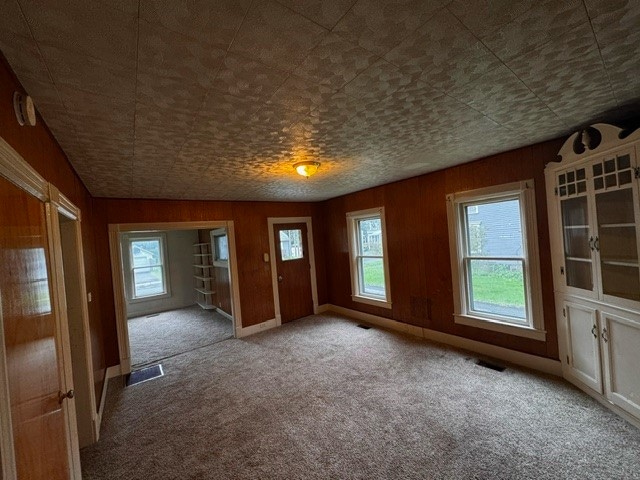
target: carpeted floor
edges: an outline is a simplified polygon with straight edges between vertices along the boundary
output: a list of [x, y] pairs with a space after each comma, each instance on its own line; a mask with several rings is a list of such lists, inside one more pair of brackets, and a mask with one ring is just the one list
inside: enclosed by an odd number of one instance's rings
[[226, 340], [164, 361], [165, 377], [123, 389], [120, 381], [111, 381], [99, 443], [82, 450], [84, 479], [587, 479], [640, 479], [640, 431], [562, 380], [510, 367], [501, 373], [478, 366], [470, 354], [376, 328], [365, 330], [352, 321], [332, 315], [316, 315], [243, 339]]
[[128, 325], [132, 365], [139, 366], [161, 359], [179, 354], [233, 337], [233, 328], [232, 321], [212, 310], [205, 310], [197, 305], [189, 307], [164, 312], [151, 316], [144, 316], [128, 319]]

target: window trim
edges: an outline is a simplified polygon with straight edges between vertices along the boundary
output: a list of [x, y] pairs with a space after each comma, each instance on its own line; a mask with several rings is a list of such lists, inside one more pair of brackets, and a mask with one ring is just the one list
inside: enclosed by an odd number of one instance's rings
[[[521, 181], [450, 194], [446, 196], [454, 304], [454, 323], [543, 341], [547, 338], [544, 323], [537, 227], [534, 179]], [[524, 251], [523, 273], [525, 286], [525, 305], [527, 314], [527, 324], [519, 324], [502, 320], [499, 316], [489, 314], [485, 315], [470, 310], [467, 292], [467, 270], [464, 264], [466, 258], [474, 257], [465, 255], [466, 241], [464, 234], [466, 230], [464, 223], [465, 217], [463, 210], [464, 206], [470, 203], [507, 200], [519, 198]]]
[[[350, 212], [346, 213], [350, 266], [350, 270], [352, 293], [351, 297], [353, 301], [390, 309], [392, 308], [388, 256], [386, 229], [385, 212], [384, 207], [378, 207], [369, 209]], [[385, 292], [384, 298], [363, 293], [360, 289], [360, 282], [361, 272], [359, 266], [359, 260], [361, 257], [358, 253], [358, 231], [357, 222], [362, 219], [370, 218], [373, 217], [380, 217], [381, 226], [382, 257], [384, 270]]]
[[[124, 265], [123, 271], [127, 272], [128, 278], [129, 288], [126, 289], [127, 299], [128, 303], [138, 303], [163, 299], [171, 297], [171, 293], [169, 271], [166, 234], [162, 232], [141, 233], [143, 232], [123, 235], [123, 252], [122, 257]], [[132, 264], [132, 244], [136, 241], [153, 240], [155, 239], [159, 240], [162, 260], [162, 269], [165, 292], [158, 294], [139, 297], [135, 297], [135, 285], [134, 268]]]

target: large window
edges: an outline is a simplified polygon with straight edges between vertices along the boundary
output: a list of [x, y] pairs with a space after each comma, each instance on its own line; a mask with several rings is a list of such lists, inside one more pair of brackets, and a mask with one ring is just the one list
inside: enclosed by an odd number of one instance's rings
[[134, 236], [128, 237], [124, 243], [127, 247], [128, 253], [129, 267], [131, 283], [130, 296], [132, 300], [149, 298], [168, 294], [165, 253], [165, 239], [164, 235], [154, 235], [152, 236]]
[[376, 208], [374, 209], [347, 213], [347, 222], [349, 234], [349, 244], [351, 259], [352, 298], [355, 301], [391, 308], [388, 268], [386, 256], [386, 240], [384, 214], [384, 208]]
[[474, 326], [537, 339], [544, 339], [541, 296], [533, 181], [529, 180], [490, 188], [447, 195], [455, 304], [456, 323]]

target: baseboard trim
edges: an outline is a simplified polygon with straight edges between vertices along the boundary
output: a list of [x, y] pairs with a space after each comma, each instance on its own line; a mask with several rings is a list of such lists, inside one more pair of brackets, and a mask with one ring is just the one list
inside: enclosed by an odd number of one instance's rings
[[248, 327], [244, 327], [239, 330], [237, 337], [242, 338], [263, 331], [276, 327], [277, 325], [276, 318], [254, 325]]
[[318, 305], [316, 308], [316, 312], [314, 313], [319, 314], [324, 313], [328, 311], [329, 311], [330, 304], [321, 304], [323, 305]]
[[427, 340], [452, 346], [504, 361], [510, 363], [557, 376], [562, 377], [562, 369], [559, 361], [520, 352], [497, 346], [433, 330], [407, 324], [390, 319], [334, 305], [329, 303], [328, 310], [384, 328], [397, 331], [419, 337]]
[[103, 387], [101, 395], [100, 403], [97, 415], [94, 418], [94, 429], [96, 442], [99, 440], [101, 424], [106, 401], [106, 396], [108, 387], [108, 383], [110, 379], [121, 376], [121, 365], [114, 365], [116, 366], [111, 366], [106, 369]]
[[217, 313], [226, 318], [232, 321], [234, 321], [234, 318], [226, 312], [221, 309], [217, 307], [215, 307], [216, 313]]

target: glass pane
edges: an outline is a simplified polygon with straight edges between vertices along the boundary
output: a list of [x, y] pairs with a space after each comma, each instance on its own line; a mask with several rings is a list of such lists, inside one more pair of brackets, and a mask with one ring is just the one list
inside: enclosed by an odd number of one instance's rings
[[567, 173], [567, 182], [570, 183], [575, 181], [575, 175], [574, 171], [570, 171], [568, 172]]
[[630, 168], [630, 156], [631, 155], [627, 154], [619, 157], [617, 159], [618, 170], [622, 170]]
[[580, 181], [579, 183], [578, 181], [577, 187], [578, 193], [582, 193], [586, 192], [586, 181]]
[[590, 237], [587, 197], [584, 196], [561, 201], [565, 261], [566, 281], [568, 286], [584, 289], [592, 290], [592, 267]]
[[632, 179], [632, 177], [631, 170], [627, 170], [623, 172], [620, 172], [618, 175], [619, 185], [623, 185], [631, 183]]
[[359, 255], [381, 256], [383, 254], [382, 247], [382, 230], [380, 217], [371, 217], [373, 218], [361, 219], [357, 223], [359, 239]]
[[594, 176], [601, 176], [603, 173], [602, 164], [598, 163], [593, 165], [593, 172]]
[[160, 240], [158, 239], [143, 240], [136, 240], [131, 242], [131, 258], [133, 268], [157, 265], [161, 265], [162, 263]]
[[228, 260], [228, 240], [227, 235], [218, 235], [214, 237], [215, 243], [215, 260], [220, 261], [224, 261]]
[[384, 298], [386, 296], [385, 287], [384, 264], [382, 258], [361, 258], [360, 259], [361, 272], [360, 270], [361, 277], [360, 282], [361, 288], [363, 293]]
[[470, 310], [514, 319], [516, 323], [524, 322], [526, 318], [525, 290], [522, 261], [501, 261], [474, 259], [469, 261], [469, 303]]
[[559, 185], [564, 185], [566, 182], [566, 178], [565, 174], [561, 174], [560, 176], [559, 174]]
[[163, 275], [163, 266], [153, 266], [151, 267], [141, 267], [133, 269], [134, 277], [134, 298], [157, 295], [166, 293]]
[[566, 259], [565, 262], [566, 277], [567, 285], [573, 287], [588, 290], [593, 290], [592, 269], [592, 263], [590, 260], [584, 261]]
[[616, 168], [615, 165], [615, 160], [613, 159], [609, 159], [611, 160], [606, 160], [604, 163], [604, 169], [605, 173], [609, 173], [614, 172]]
[[280, 230], [279, 234], [280, 240], [280, 251], [282, 260], [285, 261], [294, 260], [303, 258], [302, 231], [299, 229], [293, 229], [291, 230]]
[[607, 188], [613, 187], [616, 186], [616, 175], [614, 174], [609, 175], [605, 176], [605, 184]]
[[594, 188], [597, 190], [599, 190], [603, 188], [604, 186], [604, 181], [602, 177], [599, 177], [594, 179]]
[[584, 180], [586, 177], [585, 169], [583, 168], [581, 169], [576, 170], [576, 176], [577, 180]]
[[628, 188], [597, 194], [596, 197], [596, 202], [598, 222], [600, 226], [620, 223], [631, 224], [635, 223], [632, 189]]
[[471, 205], [466, 206], [467, 212], [473, 207], [477, 208], [477, 213], [473, 215], [465, 215], [468, 255], [475, 256], [485, 256], [498, 257], [502, 256], [517, 257], [524, 255], [520, 209], [520, 203], [518, 199], [512, 199], [497, 202]]
[[623, 264], [610, 264], [603, 262], [602, 267], [602, 273], [603, 293], [609, 295], [638, 301], [640, 298], [640, 279], [637, 266], [627, 266]]
[[629, 299], [640, 300], [640, 270], [638, 264], [637, 235], [634, 213], [632, 189], [628, 188], [604, 193], [596, 195], [596, 206], [598, 218], [598, 244], [602, 274], [603, 293]]

